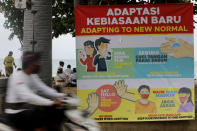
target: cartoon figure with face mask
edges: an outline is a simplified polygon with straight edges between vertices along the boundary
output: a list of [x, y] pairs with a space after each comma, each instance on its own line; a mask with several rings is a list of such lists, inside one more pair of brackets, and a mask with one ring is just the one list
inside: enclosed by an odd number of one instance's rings
[[191, 90], [189, 88], [183, 87], [182, 89], [181, 87], [178, 93], [179, 95], [179, 99], [181, 103], [181, 104], [178, 110], [178, 112], [193, 112], [193, 108], [192, 95]]
[[138, 88], [138, 92], [141, 98], [140, 99], [136, 101], [135, 112], [137, 114], [153, 113], [156, 113], [156, 108], [155, 103], [152, 102], [148, 100], [148, 98], [150, 94], [150, 87], [146, 85], [142, 85]]
[[116, 89], [118, 96], [119, 96], [124, 99], [128, 100], [132, 102], [136, 102], [135, 109], [135, 113], [138, 114], [152, 113], [156, 113], [157, 112], [156, 109], [155, 103], [148, 100], [148, 98], [150, 94], [150, 87], [146, 85], [142, 85], [138, 88], [138, 92], [141, 98], [139, 100], [135, 101], [135, 94], [127, 91], [127, 87], [129, 86], [125, 85], [125, 84], [124, 80], [120, 80], [116, 82], [115, 81], [114, 88]]
[[98, 73], [100, 71], [107, 71], [107, 67], [106, 60], [111, 60], [111, 51], [110, 53], [108, 49], [108, 45], [110, 41], [110, 40], [103, 37], [101, 37], [95, 41], [95, 46], [99, 54], [98, 54], [95, 56], [93, 64], [96, 66], [97, 64], [97, 69]]
[[82, 52], [79, 52], [79, 58], [80, 62], [84, 65], [87, 65], [87, 72], [95, 72], [96, 68], [93, 64], [94, 57], [96, 54], [96, 49], [94, 47], [94, 42], [89, 40], [85, 42], [84, 43], [84, 48], [87, 58], [84, 60], [83, 61], [83, 56]]

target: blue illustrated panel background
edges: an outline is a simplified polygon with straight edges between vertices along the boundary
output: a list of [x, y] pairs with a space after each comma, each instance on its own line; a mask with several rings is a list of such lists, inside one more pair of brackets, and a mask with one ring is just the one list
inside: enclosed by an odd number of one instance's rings
[[[159, 47], [154, 47], [150, 48], [135, 48], [135, 70], [135, 78], [194, 78], [194, 59], [192, 58], [175, 58], [166, 54], [164, 54], [161, 52]], [[168, 61], [160, 62], [152, 62], [151, 63], [152, 59], [146, 59], [146, 58], [150, 58], [147, 56], [152, 54], [147, 54], [143, 55], [143, 53], [138, 53], [141, 52], [148, 52], [153, 51], [154, 53], [154, 51], [158, 53], [158, 52], [160, 53], [156, 55], [165, 56], [167, 56], [167, 60]], [[147, 62], [139, 62], [139, 59], [137, 59], [141, 56], [142, 58], [144, 55], [145, 59], [144, 59], [142, 60], [150, 60]], [[165, 60], [166, 60], [166, 59], [162, 59]]]

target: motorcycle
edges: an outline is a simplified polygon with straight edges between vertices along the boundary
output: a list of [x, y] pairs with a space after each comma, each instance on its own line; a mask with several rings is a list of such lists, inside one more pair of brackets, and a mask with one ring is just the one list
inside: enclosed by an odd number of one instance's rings
[[[61, 131], [100, 131], [100, 127], [98, 123], [93, 119], [89, 117], [89, 112], [86, 110], [80, 110], [76, 109], [77, 107], [81, 105], [80, 102], [80, 101], [76, 96], [68, 94], [61, 100], [63, 104], [63, 106], [62, 107], [58, 107], [56, 108], [61, 108], [61, 110], [64, 110], [63, 119], [63, 121], [60, 128]], [[7, 117], [5, 116], [7, 115], [3, 115], [1, 116], [0, 117], [0, 131], [20, 131], [20, 129], [16, 129], [13, 122], [12, 124]]]

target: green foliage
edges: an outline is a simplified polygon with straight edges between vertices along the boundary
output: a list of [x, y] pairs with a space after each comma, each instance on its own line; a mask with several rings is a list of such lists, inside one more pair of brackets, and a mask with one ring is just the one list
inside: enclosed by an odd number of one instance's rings
[[15, 9], [13, 1], [9, 0], [1, 0], [0, 3], [0, 13], [3, 13], [5, 18], [6, 18], [5, 23], [4, 21], [4, 26], [5, 28], [10, 30], [11, 32], [11, 33], [8, 39], [11, 40], [16, 35], [19, 40], [21, 43], [22, 45], [23, 35], [23, 24], [24, 12], [23, 10], [19, 10]]
[[[74, 37], [75, 30], [74, 21], [74, 6], [73, 1], [75, 0], [52, 0], [52, 36], [56, 38], [63, 34], [71, 33]], [[6, 20], [4, 24], [4, 27], [12, 32], [9, 37], [9, 39], [13, 39], [14, 35], [15, 37], [16, 35], [22, 44], [23, 36], [23, 27], [24, 11], [20, 10], [14, 8], [14, 2], [11, 1], [13, 0], [0, 0], [0, 13], [3, 13]], [[175, 3], [190, 2], [190, 0], [94, 0], [97, 4], [102, 5], [106, 5], [125, 4], [146, 4]], [[88, 0], [80, 0], [80, 4], [86, 5], [88, 4]], [[197, 4], [194, 4], [194, 13], [196, 16], [197, 12]]]
[[52, 8], [52, 29], [53, 29], [52, 33], [53, 37], [57, 38], [58, 37], [63, 34], [65, 34], [70, 33], [74, 35], [74, 7], [73, 0], [52, 0], [53, 5]]
[[[73, 0], [52, 0], [52, 5], [53, 3], [52, 10], [52, 36], [56, 38], [63, 34], [71, 33], [72, 35], [74, 32], [74, 9]], [[14, 6], [14, 2], [11, 0], [0, 0], [0, 13], [3, 13], [6, 19], [4, 23], [4, 27], [12, 32], [9, 37], [10, 41], [15, 35], [20, 41], [22, 45], [23, 37], [23, 29], [24, 11], [22, 10], [16, 9]]]

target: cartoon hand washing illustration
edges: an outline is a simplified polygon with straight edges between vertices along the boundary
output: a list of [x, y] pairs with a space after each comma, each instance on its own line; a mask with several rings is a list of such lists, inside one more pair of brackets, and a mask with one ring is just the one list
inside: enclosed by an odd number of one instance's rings
[[168, 42], [162, 44], [161, 47], [161, 52], [164, 53], [168, 54], [168, 55], [176, 58], [180, 58], [187, 57], [194, 58], [194, 46], [185, 41], [181, 39], [173, 38], [169, 38], [167, 37], [165, 38]]

